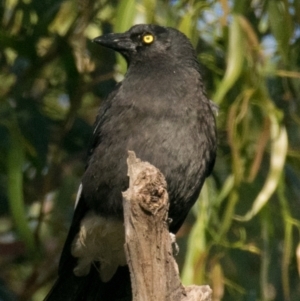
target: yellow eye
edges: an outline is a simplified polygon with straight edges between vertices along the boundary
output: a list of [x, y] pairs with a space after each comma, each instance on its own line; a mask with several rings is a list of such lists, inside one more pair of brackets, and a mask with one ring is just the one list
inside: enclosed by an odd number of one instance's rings
[[147, 44], [151, 44], [154, 40], [154, 36], [150, 34], [147, 34], [142, 37], [143, 43]]

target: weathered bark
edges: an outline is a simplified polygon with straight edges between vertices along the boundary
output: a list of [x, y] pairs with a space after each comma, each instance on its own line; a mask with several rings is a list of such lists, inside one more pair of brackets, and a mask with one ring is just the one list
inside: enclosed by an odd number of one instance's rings
[[172, 246], [172, 240], [168, 228], [168, 210], [169, 206], [167, 189], [167, 185], [164, 177], [159, 170], [147, 162], [143, 162], [139, 159], [137, 159], [134, 152], [129, 151], [128, 164], [128, 174], [130, 178], [130, 184], [128, 190], [123, 193], [124, 218], [125, 226], [125, 236], [126, 238], [125, 249], [127, 260], [130, 269], [133, 297], [133, 301], [207, 301], [211, 300], [211, 289], [207, 286], [194, 286], [184, 287], [181, 283], [177, 265], [173, 257]]

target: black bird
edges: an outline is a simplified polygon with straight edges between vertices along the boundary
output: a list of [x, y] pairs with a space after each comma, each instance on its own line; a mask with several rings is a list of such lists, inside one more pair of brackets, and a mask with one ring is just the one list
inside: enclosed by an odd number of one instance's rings
[[130, 278], [123, 250], [124, 232], [122, 223], [123, 213], [121, 192], [128, 188], [128, 182], [126, 160], [128, 150], [133, 150], [139, 158], [156, 166], [166, 177], [170, 202], [169, 218], [171, 218], [170, 231], [176, 233], [185, 219], [190, 209], [197, 199], [205, 179], [212, 171], [216, 154], [216, 134], [214, 114], [214, 105], [206, 96], [195, 51], [187, 37], [176, 29], [154, 25], [136, 25], [124, 33], [103, 35], [94, 39], [94, 42], [121, 53], [127, 61], [128, 69], [123, 81], [118, 84], [101, 107], [96, 120], [87, 165], [79, 191], [73, 221], [62, 254], [59, 267], [59, 277], [46, 299], [47, 301], [108, 300], [131, 300]]

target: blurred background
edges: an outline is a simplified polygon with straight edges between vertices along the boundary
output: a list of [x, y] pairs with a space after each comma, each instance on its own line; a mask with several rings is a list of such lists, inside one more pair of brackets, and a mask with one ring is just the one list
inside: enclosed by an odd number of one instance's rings
[[77, 189], [84, 171], [86, 155], [93, 124], [99, 106], [126, 71], [126, 63], [113, 52], [91, 43], [91, 39], [104, 33], [125, 31], [136, 23], [151, 23], [178, 28], [190, 38], [197, 51], [209, 97], [220, 106], [217, 118], [219, 138], [218, 157], [213, 174], [207, 181], [200, 198], [178, 235], [180, 250], [177, 260], [180, 266], [182, 281], [186, 284], [209, 284], [213, 290], [213, 300], [260, 300], [293, 301], [300, 300], [300, 111], [300, 0], [211, 0], [203, 1], [121, 0], [2, 0], [0, 6], [0, 271], [0, 301], [38, 301], [43, 299], [56, 277], [59, 256], [71, 221]]

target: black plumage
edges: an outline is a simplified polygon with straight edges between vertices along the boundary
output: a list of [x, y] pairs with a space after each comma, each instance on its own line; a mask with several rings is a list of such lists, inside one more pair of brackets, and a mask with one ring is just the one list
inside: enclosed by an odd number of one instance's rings
[[216, 154], [216, 134], [212, 103], [206, 96], [195, 51], [187, 38], [176, 29], [152, 25], [136, 25], [123, 34], [110, 34], [95, 38], [95, 42], [120, 52], [125, 58], [128, 64], [128, 69], [124, 80], [118, 84], [101, 107], [96, 121], [86, 170], [82, 179], [82, 190], [62, 256], [59, 269], [59, 278], [46, 300], [130, 300], [130, 287], [127, 267], [119, 268], [111, 280], [105, 283], [101, 281], [94, 264], [85, 276], [75, 277], [73, 270], [77, 264], [77, 259], [73, 256], [75, 252], [71, 250], [80, 228], [83, 218], [93, 211], [96, 217], [100, 216], [109, 219], [122, 219], [122, 201], [121, 192], [128, 188], [128, 182], [126, 160], [128, 150], [133, 150], [139, 158], [150, 163], [159, 168], [166, 177], [170, 202], [169, 215], [171, 219], [170, 231], [176, 233], [182, 224], [191, 207], [195, 203], [205, 179], [212, 171]]

